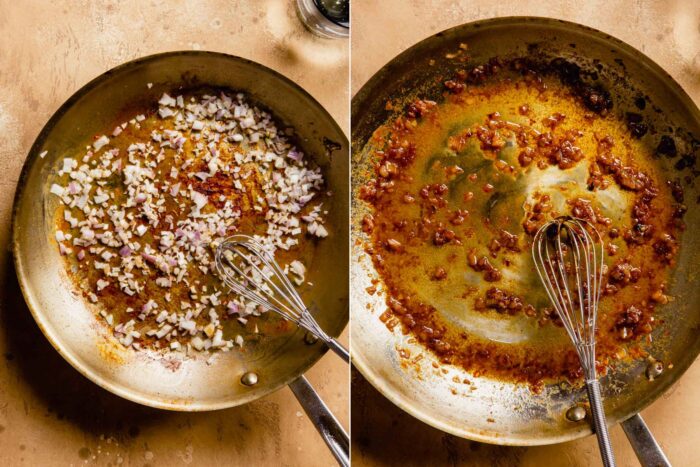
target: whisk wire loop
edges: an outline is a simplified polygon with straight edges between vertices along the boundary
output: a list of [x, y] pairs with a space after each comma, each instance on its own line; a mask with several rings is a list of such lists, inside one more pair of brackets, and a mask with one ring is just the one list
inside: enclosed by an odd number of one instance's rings
[[606, 425], [599, 382], [597, 378], [595, 352], [597, 311], [602, 290], [604, 262], [603, 240], [598, 231], [587, 221], [566, 216], [552, 220], [541, 227], [535, 235], [532, 248], [533, 259], [538, 274], [557, 315], [561, 321], [577, 352], [585, 377], [595, 429], [603, 462], [606, 467], [614, 466], [615, 462]]
[[538, 274], [557, 314], [579, 355], [587, 379], [595, 379], [595, 329], [597, 318], [597, 310], [601, 292], [603, 256], [602, 237], [588, 222], [568, 217], [557, 219], [544, 226], [536, 233], [533, 245], [533, 256]]
[[347, 351], [324, 331], [315, 320], [284, 271], [262, 244], [252, 237], [245, 235], [235, 235], [224, 240], [215, 251], [215, 262], [217, 271], [224, 282], [232, 291], [267, 310], [272, 311], [316, 336], [348, 362], [349, 358]]

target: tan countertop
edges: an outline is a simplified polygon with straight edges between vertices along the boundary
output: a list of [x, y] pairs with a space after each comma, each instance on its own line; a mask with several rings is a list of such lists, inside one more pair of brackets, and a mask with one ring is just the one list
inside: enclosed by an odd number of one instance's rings
[[[602, 0], [537, 2], [528, 0], [499, 2], [485, 0], [439, 1], [417, 0], [354, 0], [353, 5], [352, 65], [351, 84], [353, 95], [377, 71], [397, 54], [430, 35], [453, 26], [476, 20], [501, 16], [547, 16], [581, 23], [604, 31], [640, 49], [670, 73], [700, 105], [700, 4], [696, 1], [650, 1]], [[530, 448], [499, 447], [460, 439], [434, 429], [403, 412], [378, 393], [358, 372], [353, 371], [352, 388], [353, 466], [397, 465], [570, 466], [600, 465], [596, 441], [593, 437], [558, 445]], [[700, 399], [697, 387], [700, 383], [700, 363], [696, 362], [680, 381], [642, 414], [674, 466], [700, 466], [698, 454]], [[619, 466], [639, 465], [619, 425], [610, 433]]]
[[[315, 38], [297, 21], [292, 0], [230, 1], [141, 0], [23, 1], [0, 0], [0, 174], [0, 244], [9, 245], [11, 209], [15, 188], [24, 159], [40, 129], [60, 104], [89, 80], [120, 63], [157, 52], [196, 49], [224, 52], [249, 58], [281, 72], [309, 91], [348, 132], [348, 41], [331, 41]], [[191, 414], [167, 412], [139, 406], [106, 392], [80, 375], [53, 350], [36, 326], [20, 294], [8, 248], [0, 249], [0, 403], [0, 465], [126, 465], [140, 466], [213, 465], [289, 465], [334, 466], [333, 458], [287, 388], [246, 406], [216, 412]], [[347, 429], [348, 421], [349, 376], [347, 366], [329, 354], [310, 371], [307, 376]], [[341, 340], [347, 345], [347, 331]]]

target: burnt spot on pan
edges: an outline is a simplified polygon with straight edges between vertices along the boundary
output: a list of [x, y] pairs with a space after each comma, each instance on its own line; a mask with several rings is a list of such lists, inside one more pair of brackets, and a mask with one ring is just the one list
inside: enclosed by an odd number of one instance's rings
[[328, 138], [324, 136], [323, 139], [323, 144], [325, 149], [325, 153], [328, 158], [332, 160], [333, 154], [334, 152], [339, 150], [343, 147], [342, 146], [341, 144], [331, 140]]

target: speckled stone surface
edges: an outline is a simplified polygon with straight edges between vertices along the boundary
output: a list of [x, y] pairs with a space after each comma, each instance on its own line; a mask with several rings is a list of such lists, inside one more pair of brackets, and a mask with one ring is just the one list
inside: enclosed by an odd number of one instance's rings
[[[162, 0], [104, 1], [42, 0], [22, 1], [0, 0], [0, 188], [0, 245], [9, 245], [11, 209], [15, 188], [24, 159], [35, 137], [49, 117], [70, 95], [95, 76], [125, 61], [158, 52], [197, 49], [224, 52], [255, 60], [286, 75], [313, 94], [347, 132], [349, 121], [348, 109], [349, 41], [330, 41], [313, 37], [297, 20], [292, 0], [230, 1]], [[150, 466], [205, 465], [283, 465], [330, 466], [336, 463], [289, 390], [285, 388], [261, 400], [242, 407], [210, 413], [174, 413], [142, 407], [114, 396], [85, 379], [57, 354], [38, 329], [24, 303], [15, 276], [9, 248], [0, 249], [0, 453], [0, 465], [57, 466], [103, 465]], [[347, 429], [348, 423], [349, 374], [346, 364], [329, 354], [309, 372], [308, 377]], [[347, 345], [347, 334], [340, 340]]]
[[[668, 71], [700, 105], [700, 2], [695, 0], [647, 1], [610, 0], [508, 1], [463, 0], [443, 1], [417, 0], [353, 0], [352, 70], [351, 83], [353, 95], [381, 67], [399, 53], [422, 39], [447, 28], [475, 20], [503, 16], [545, 16], [569, 20], [600, 29], [640, 49]], [[558, 445], [530, 448], [500, 447], [463, 440], [436, 430], [401, 411], [375, 390], [357, 371], [352, 374], [352, 392], [353, 466], [400, 465], [405, 466], [444, 465], [495, 466], [586, 466], [601, 465], [594, 437]], [[696, 362], [680, 381], [642, 414], [674, 466], [699, 466], [700, 462], [697, 446], [700, 436], [698, 417], [700, 410], [700, 363]], [[611, 435], [619, 466], [639, 466], [620, 426], [613, 428]]]

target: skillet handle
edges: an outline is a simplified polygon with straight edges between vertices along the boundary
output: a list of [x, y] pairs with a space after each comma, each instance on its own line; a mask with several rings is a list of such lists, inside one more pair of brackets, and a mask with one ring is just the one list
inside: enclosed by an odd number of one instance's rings
[[343, 428], [304, 376], [300, 377], [288, 385], [331, 451], [340, 466], [347, 467], [350, 465], [349, 453], [349, 437]]
[[642, 467], [671, 467], [670, 462], [655, 439], [640, 415], [637, 414], [622, 422], [621, 425]]

